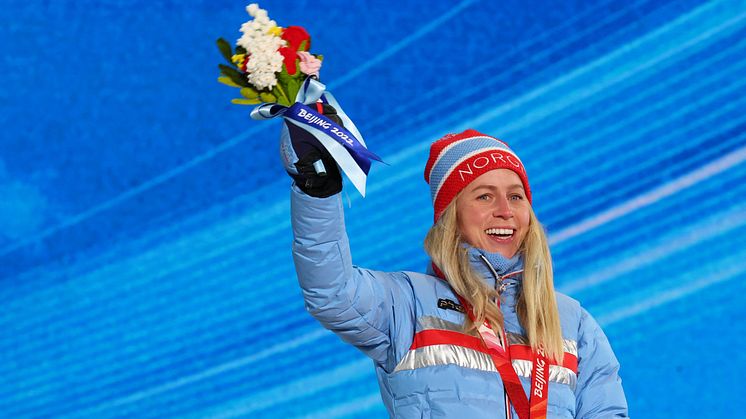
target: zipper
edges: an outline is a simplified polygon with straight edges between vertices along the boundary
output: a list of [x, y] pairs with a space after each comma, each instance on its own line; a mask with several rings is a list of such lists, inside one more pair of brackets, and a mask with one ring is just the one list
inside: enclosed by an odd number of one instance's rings
[[[505, 284], [503, 283], [502, 278], [495, 270], [493, 266], [489, 262], [485, 256], [480, 254], [479, 256], [491, 272], [496, 281], [495, 285], [499, 295], [503, 292], [505, 288]], [[498, 288], [498, 284], [500, 284], [499, 286]]]
[[480, 254], [479, 256], [491, 272], [496, 280], [495, 286], [499, 296], [504, 292], [507, 287], [507, 282], [506, 284], [505, 279], [516, 274], [523, 272], [523, 270], [514, 271], [501, 276], [497, 272], [485, 256]]

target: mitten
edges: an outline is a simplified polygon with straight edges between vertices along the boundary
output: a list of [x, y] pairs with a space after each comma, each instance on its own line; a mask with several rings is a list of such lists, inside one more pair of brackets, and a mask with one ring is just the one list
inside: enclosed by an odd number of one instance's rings
[[[329, 153], [313, 135], [292, 123], [285, 121], [282, 129], [280, 145], [280, 154], [286, 171], [292, 177], [299, 188], [308, 195], [321, 198], [330, 196], [340, 192], [342, 188], [342, 178], [337, 164]], [[323, 114], [342, 127], [342, 123], [335, 110], [331, 105], [323, 104]]]

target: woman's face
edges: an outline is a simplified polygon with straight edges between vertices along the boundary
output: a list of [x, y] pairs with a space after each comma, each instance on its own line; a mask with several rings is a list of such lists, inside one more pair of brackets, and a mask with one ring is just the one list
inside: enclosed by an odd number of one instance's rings
[[496, 252], [508, 258], [513, 257], [518, 250], [528, 230], [530, 216], [530, 204], [527, 199], [525, 191], [519, 176], [513, 171], [506, 169], [495, 169], [480, 176], [470, 183], [462, 192], [457, 199], [456, 204], [459, 231], [463, 239], [472, 246], [491, 252]]

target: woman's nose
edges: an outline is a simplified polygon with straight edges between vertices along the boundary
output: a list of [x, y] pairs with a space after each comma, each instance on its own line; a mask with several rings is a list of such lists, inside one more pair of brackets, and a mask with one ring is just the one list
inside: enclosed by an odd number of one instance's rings
[[501, 218], [509, 218], [513, 216], [512, 207], [511, 209], [510, 203], [507, 198], [499, 198], [495, 200], [495, 205], [493, 209], [493, 216]]

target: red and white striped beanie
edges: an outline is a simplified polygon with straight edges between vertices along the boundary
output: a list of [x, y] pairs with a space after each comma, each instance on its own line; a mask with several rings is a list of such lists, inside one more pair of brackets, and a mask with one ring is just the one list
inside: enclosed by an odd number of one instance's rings
[[516, 154], [509, 148], [507, 144], [493, 137], [482, 134], [475, 130], [470, 129], [458, 134], [448, 134], [436, 141], [431, 145], [429, 157], [425, 168], [424, 175], [426, 182], [430, 185], [434, 211], [434, 222], [438, 220], [446, 208], [461, 190], [478, 177], [486, 172], [497, 169], [508, 169], [514, 171], [521, 179], [528, 201], [531, 202], [531, 193], [525, 168]]

